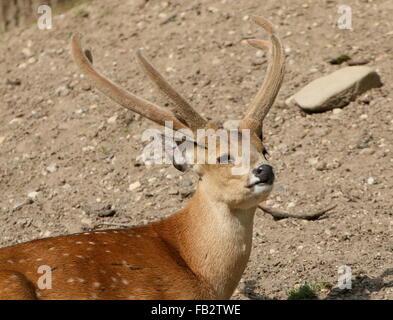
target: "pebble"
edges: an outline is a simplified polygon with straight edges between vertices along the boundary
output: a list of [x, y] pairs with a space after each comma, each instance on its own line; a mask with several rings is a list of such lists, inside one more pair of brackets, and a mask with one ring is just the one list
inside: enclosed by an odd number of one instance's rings
[[5, 137], [4, 136], [0, 136], [0, 145], [5, 141]]
[[135, 182], [130, 184], [128, 189], [129, 191], [133, 191], [137, 189], [141, 186], [141, 183], [138, 181]]
[[108, 124], [115, 124], [117, 119], [117, 115], [113, 115], [115, 116], [110, 117], [107, 121]]
[[369, 177], [367, 180], [367, 182], [370, 186], [371, 185], [375, 184], [375, 179], [373, 177]]
[[168, 190], [168, 194], [171, 195], [178, 195], [179, 193], [179, 191], [177, 189], [173, 188], [172, 188]]
[[336, 115], [341, 113], [344, 111], [340, 108], [336, 108], [334, 109], [333, 109], [332, 113]]
[[363, 155], [371, 155], [375, 153], [375, 150], [371, 148], [363, 148], [365, 149], [361, 149], [360, 154]]
[[30, 48], [24, 48], [23, 47], [22, 52], [25, 56], [27, 58], [29, 58], [33, 56], [34, 54]]
[[89, 218], [82, 218], [81, 221], [81, 223], [88, 226], [92, 226], [92, 220]]
[[32, 191], [27, 194], [28, 198], [33, 199], [31, 200], [36, 200], [37, 198], [40, 194], [41, 193], [36, 191]]
[[59, 96], [63, 97], [67, 96], [70, 92], [70, 91], [67, 87], [63, 86], [58, 88], [55, 91], [55, 93]]
[[23, 119], [21, 118], [16, 118], [12, 119], [9, 123], [10, 125], [15, 124], [19, 124], [23, 122]]
[[53, 164], [49, 165], [46, 169], [48, 172], [53, 173], [57, 171], [58, 166], [56, 164]]
[[180, 184], [180, 187], [183, 188], [189, 187], [193, 185], [193, 182], [191, 180], [185, 179], [187, 180], [183, 180]]

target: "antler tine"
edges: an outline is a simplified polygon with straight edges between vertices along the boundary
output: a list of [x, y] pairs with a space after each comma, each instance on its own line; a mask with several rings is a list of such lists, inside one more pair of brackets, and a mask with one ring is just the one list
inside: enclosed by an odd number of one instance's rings
[[116, 84], [95, 70], [92, 65], [92, 56], [90, 51], [84, 53], [80, 43], [81, 35], [76, 34], [72, 36], [71, 43], [73, 59], [84, 74], [85, 74], [98, 90], [122, 106], [143, 116], [161, 125], [165, 125], [165, 121], [172, 121], [174, 130], [189, 128], [183, 123], [170, 111], [164, 108], [158, 106], [144, 99], [134, 95]]
[[149, 77], [158, 87], [161, 90], [175, 103], [177, 107], [174, 112], [179, 114], [179, 115], [187, 124], [193, 131], [195, 131], [200, 128], [203, 128], [206, 124], [206, 120], [178, 93], [163, 77], [157, 70], [142, 54], [141, 50], [137, 50], [137, 57], [141, 65]]
[[240, 128], [248, 128], [255, 132], [257, 136], [262, 137], [262, 127], [263, 121], [270, 109], [277, 95], [283, 81], [285, 66], [285, 56], [282, 44], [280, 40], [276, 35], [275, 29], [271, 23], [262, 17], [254, 17], [254, 21], [260, 26], [264, 28], [270, 35], [270, 41], [253, 39], [248, 40], [248, 42], [251, 46], [268, 51], [268, 69], [262, 85], [260, 89], [251, 104], [243, 120], [240, 125]]

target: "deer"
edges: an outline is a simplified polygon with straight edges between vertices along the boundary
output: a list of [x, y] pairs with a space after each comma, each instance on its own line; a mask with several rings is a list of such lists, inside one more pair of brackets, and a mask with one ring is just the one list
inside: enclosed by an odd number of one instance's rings
[[[184, 207], [166, 218], [145, 225], [114, 229], [100, 229], [82, 233], [45, 238], [18, 244], [0, 249], [0, 299], [60, 300], [65, 299], [153, 299], [230, 299], [239, 283], [249, 260], [252, 244], [254, 217], [259, 204], [267, 199], [273, 188], [275, 178], [273, 169], [266, 157], [267, 152], [263, 142], [263, 123], [277, 96], [283, 81], [285, 69], [285, 56], [282, 43], [273, 25], [264, 18], [255, 16], [253, 21], [267, 32], [269, 40], [247, 39], [248, 44], [258, 49], [267, 51], [268, 62], [266, 74], [263, 83], [238, 126], [237, 143], [242, 144], [242, 131], [249, 132], [249, 162], [242, 174], [233, 174], [233, 169], [242, 165], [243, 158], [240, 162], [234, 162], [235, 154], [220, 154], [219, 145], [213, 152], [217, 158], [217, 163], [177, 164], [173, 161], [176, 168], [184, 172], [190, 170], [198, 176], [198, 182], [194, 194]], [[187, 129], [194, 133], [200, 128], [219, 130], [220, 126], [217, 122], [204, 119], [181, 94], [174, 89], [142, 54], [139, 50], [136, 57], [149, 77], [174, 103], [174, 109], [159, 106], [129, 92], [101, 74], [93, 66], [93, 56], [89, 50], [82, 50], [80, 34], [74, 34], [71, 39], [71, 52], [75, 63], [96, 89], [120, 105], [162, 126], [168, 121], [172, 122], [174, 130]], [[193, 148], [200, 148], [206, 152], [206, 141], [194, 141]], [[50, 273], [50, 285], [41, 279]]]

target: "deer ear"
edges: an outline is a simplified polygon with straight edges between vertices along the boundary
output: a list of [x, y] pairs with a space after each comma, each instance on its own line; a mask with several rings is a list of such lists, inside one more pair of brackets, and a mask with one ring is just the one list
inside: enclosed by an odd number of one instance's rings
[[194, 156], [195, 142], [187, 136], [177, 136], [168, 138], [167, 136], [162, 135], [163, 146], [167, 163], [169, 161], [176, 169], [182, 172], [186, 172], [192, 168], [194, 161]]

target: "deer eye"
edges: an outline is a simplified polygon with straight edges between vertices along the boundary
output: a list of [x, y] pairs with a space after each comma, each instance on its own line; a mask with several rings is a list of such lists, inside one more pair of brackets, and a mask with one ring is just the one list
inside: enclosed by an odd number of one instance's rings
[[270, 156], [267, 150], [265, 149], [263, 149], [262, 153], [266, 161], [267, 160], [269, 159], [266, 159]]
[[227, 164], [234, 163], [235, 161], [235, 159], [231, 156], [227, 154], [225, 154], [217, 158], [217, 163], [222, 164]]

